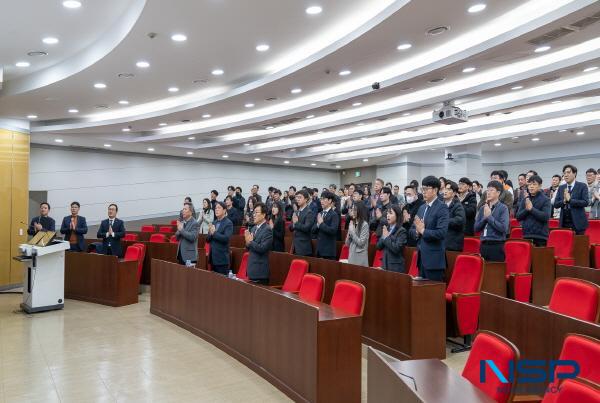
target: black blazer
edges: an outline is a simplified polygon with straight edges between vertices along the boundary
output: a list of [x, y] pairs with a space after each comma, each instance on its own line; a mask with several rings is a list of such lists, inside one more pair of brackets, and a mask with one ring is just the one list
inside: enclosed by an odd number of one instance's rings
[[446, 249], [453, 251], [462, 251], [464, 246], [465, 225], [466, 221], [464, 208], [461, 202], [456, 198], [453, 199], [449, 207], [449, 214], [448, 231], [446, 235]]
[[238, 209], [234, 207], [230, 208], [232, 209], [227, 210], [227, 218], [232, 222], [233, 226], [241, 226], [242, 224], [242, 216]]
[[414, 239], [418, 239], [417, 243], [417, 247], [419, 251], [419, 259], [421, 263], [420, 269], [426, 270], [445, 270], [446, 266], [446, 261], [445, 240], [448, 229], [449, 217], [449, 209], [444, 203], [437, 199], [433, 202], [431, 207], [427, 209], [427, 204], [425, 203], [420, 207], [417, 215], [422, 219], [426, 209], [428, 210], [424, 220], [425, 230], [422, 236], [417, 236], [416, 229], [414, 222], [410, 229], [409, 236]]
[[[88, 229], [85, 217], [81, 216], [77, 216], [77, 225], [74, 231], [76, 235], [77, 239], [77, 245], [80, 251], [85, 251], [85, 244], [83, 235], [87, 233]], [[62, 223], [60, 231], [64, 236], [65, 240], [69, 241], [72, 232], [70, 228], [71, 224], [71, 215], [64, 217]]]
[[[230, 254], [229, 245], [230, 239], [233, 234], [233, 225], [230, 219], [225, 216], [220, 222], [218, 229], [211, 235], [207, 236], [206, 242], [210, 243], [209, 262], [214, 265], [223, 266], [230, 266]], [[212, 223], [216, 226], [216, 221]]]
[[317, 242], [316, 255], [319, 257], [336, 258], [336, 246], [337, 236], [340, 220], [338, 213], [332, 208], [326, 213], [324, 211], [320, 214], [324, 214], [323, 223], [319, 225], [315, 222], [313, 228], [313, 232], [317, 234]]
[[43, 224], [42, 225], [42, 231], [55, 231], [55, 220], [52, 218], [48, 216], [45, 217], [37, 216], [32, 219], [27, 231], [29, 235], [35, 235], [37, 231], [35, 230], [34, 225], [34, 224], [39, 223]]
[[103, 250], [104, 254], [108, 254], [109, 245], [112, 252], [110, 254], [122, 257], [123, 255], [121, 243], [121, 238], [125, 237], [125, 229], [124, 222], [116, 217], [112, 227], [113, 231], [113, 236], [107, 237], [106, 235], [109, 230], [109, 219], [104, 219], [101, 223], [97, 233], [97, 238], [102, 239]]
[[568, 207], [571, 211], [571, 215], [573, 224], [573, 228], [575, 231], [582, 232], [586, 230], [589, 224], [589, 222], [585, 210], [589, 203], [588, 188], [586, 184], [576, 181], [572, 187], [571, 192], [571, 200], [567, 203], [564, 202], [564, 192], [567, 187], [567, 183], [560, 186], [557, 192], [554, 203], [554, 208], [560, 208], [560, 227], [563, 227], [564, 212]]
[[315, 216], [308, 205], [301, 211], [296, 211], [294, 214], [298, 215], [299, 219], [297, 223], [292, 223], [289, 228], [291, 232], [294, 232], [293, 244], [294, 248], [294, 254], [304, 256], [312, 256], [313, 252], [312, 250], [311, 235], [315, 220]]
[[407, 241], [406, 229], [400, 225], [396, 225], [391, 233], [385, 239], [379, 238], [376, 246], [378, 250], [383, 250], [382, 268], [386, 270], [395, 272], [406, 273], [404, 254], [404, 247]]
[[461, 201], [465, 214], [465, 226], [464, 235], [474, 236], [474, 228], [475, 218], [477, 211], [477, 205], [476, 194], [473, 192], [468, 192], [462, 202]]
[[273, 235], [273, 244], [272, 249], [273, 251], [284, 252], [285, 246], [284, 242], [285, 230], [285, 226], [284, 222], [282, 218], [276, 218], [273, 222], [273, 227], [272, 231]]
[[272, 231], [268, 224], [265, 222], [257, 229], [256, 225], [252, 231], [255, 239], [246, 246], [249, 252], [247, 267], [247, 275], [250, 280], [268, 280], [270, 275], [269, 266], [269, 253], [272, 247], [273, 236]]

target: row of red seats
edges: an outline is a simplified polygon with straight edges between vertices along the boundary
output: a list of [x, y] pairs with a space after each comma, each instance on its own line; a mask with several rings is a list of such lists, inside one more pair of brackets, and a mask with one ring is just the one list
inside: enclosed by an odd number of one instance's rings
[[[167, 242], [167, 238], [165, 234], [161, 233], [155, 233], [150, 236], [149, 241], [149, 242], [158, 243], [163, 243]], [[123, 239], [125, 241], [137, 241], [138, 239], [138, 234], [132, 233], [126, 233], [126, 234]], [[171, 243], [178, 243], [178, 241], [175, 236], [176, 235], [171, 235], [169, 239], [170, 244]]]

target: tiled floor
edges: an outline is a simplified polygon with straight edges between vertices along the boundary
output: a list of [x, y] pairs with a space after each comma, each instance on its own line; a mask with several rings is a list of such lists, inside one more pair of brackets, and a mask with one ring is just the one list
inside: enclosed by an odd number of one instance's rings
[[[66, 301], [64, 310], [28, 315], [18, 312], [21, 294], [0, 294], [0, 402], [220, 402], [272, 402], [289, 401], [286, 396], [243, 365], [203, 340], [180, 328], [149, 313], [149, 294], [142, 294], [140, 303], [128, 307], [116, 308], [70, 300]], [[466, 358], [465, 353], [451, 356], [447, 361], [448, 365], [460, 371]], [[366, 396], [366, 361], [363, 357], [363, 402]]]

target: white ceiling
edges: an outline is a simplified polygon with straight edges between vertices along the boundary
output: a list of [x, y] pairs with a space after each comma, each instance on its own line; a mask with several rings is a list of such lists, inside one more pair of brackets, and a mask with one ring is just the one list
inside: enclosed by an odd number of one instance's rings
[[[344, 0], [258, 0], [250, 2], [231, 2], [220, 0], [173, 0], [84, 1], [80, 9], [66, 10], [59, 1], [25, 0], [4, 5], [0, 23], [15, 40], [0, 42], [0, 65], [4, 65], [4, 87], [0, 92], [0, 118], [24, 119], [31, 114], [33, 143], [54, 144], [58, 137], [64, 146], [97, 147], [115, 150], [204, 158], [212, 158], [267, 163], [340, 168], [384, 162], [404, 154], [457, 144], [484, 143], [483, 150], [505, 150], [600, 137], [600, 69], [583, 73], [583, 69], [600, 65], [600, 3], [592, 0], [454, 0], [450, 3], [433, 0]], [[452, 98], [471, 111], [470, 123], [448, 126], [431, 123], [431, 109]], [[542, 40], [552, 48], [540, 54], [530, 41], [564, 26], [569, 34], [555, 40]], [[438, 36], [426, 35], [428, 28], [447, 26], [450, 30]], [[475, 3], [486, 3], [486, 9], [473, 15], [466, 10]], [[318, 4], [323, 10], [319, 15], [306, 15], [305, 8]], [[188, 41], [176, 43], [169, 38], [175, 33], [185, 33]], [[44, 36], [58, 37], [59, 43], [51, 46], [41, 42]], [[48, 56], [30, 57], [25, 54], [32, 50], [48, 51]], [[575, 23], [594, 15], [586, 27], [574, 27]], [[557, 131], [584, 128], [586, 135]], [[254, 47], [264, 43], [271, 49], [259, 53]], [[15, 62], [30, 61], [30, 67], [16, 68]], [[138, 60], [150, 62], [149, 68], [135, 67]], [[525, 138], [535, 132], [541, 139], [536, 143]], [[371, 90], [373, 81], [381, 81], [381, 90]], [[401, 43], [411, 43], [411, 49], [396, 50]], [[107, 89], [94, 89], [93, 83], [106, 83]], [[134, 78], [119, 78], [118, 73], [134, 73]], [[210, 74], [216, 67], [225, 71], [221, 76]], [[462, 73], [464, 67], [477, 67], [473, 73]], [[298, 95], [289, 93], [294, 87], [303, 89]], [[344, 69], [352, 70], [349, 76], [338, 75]], [[176, 94], [166, 90], [173, 86], [180, 88]], [[435, 78], [444, 78], [443, 82], [429, 83]], [[127, 100], [129, 105], [119, 105], [118, 100]]]

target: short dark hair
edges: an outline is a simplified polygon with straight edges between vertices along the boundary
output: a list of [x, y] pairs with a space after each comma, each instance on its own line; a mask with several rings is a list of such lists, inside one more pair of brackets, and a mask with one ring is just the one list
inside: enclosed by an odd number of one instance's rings
[[360, 189], [359, 188], [355, 188], [354, 192], [352, 193], [357, 193], [361, 196], [363, 196], [364, 192]]
[[415, 179], [413, 179], [412, 181], [411, 179], [410, 186], [414, 188], [415, 190], [416, 191], [419, 185], [419, 182]]
[[230, 185], [231, 186], [228, 186], [227, 190], [228, 188], [228, 191], [232, 190], [230, 191], [235, 191], [235, 187]]
[[185, 201], [184, 206], [188, 206], [188, 207], [192, 212], [193, 210], [193, 204], [188, 202], [186, 202]]
[[383, 179], [379, 178], [376, 178], [375, 182], [380, 182], [381, 184], [385, 184], [384, 183]]
[[260, 189], [260, 186], [258, 184], [254, 184], [253, 187], [257, 187], [255, 188]]
[[564, 173], [567, 168], [570, 168], [572, 172], [576, 175], [577, 175], [577, 168], [574, 166], [570, 164], [568, 164], [563, 167], [562, 172]]
[[233, 204], [233, 198], [229, 195], [227, 195], [224, 200], [225, 202], [228, 198]]
[[502, 192], [503, 188], [502, 184], [498, 181], [494, 180], [492, 181], [490, 181], [487, 186], [489, 188], [491, 187], [495, 189], [499, 192]]
[[218, 191], [213, 189], [212, 191], [211, 189], [211, 193], [214, 193], [217, 197], [219, 194], [219, 192]]
[[482, 186], [480, 182], [476, 180], [474, 180], [473, 182], [472, 180], [472, 185], [476, 185], [475, 184], [481, 187]]
[[590, 168], [586, 171], [586, 175], [588, 173], [592, 173], [597, 174], [597, 172], [594, 168]]
[[242, 188], [238, 186], [234, 189], [237, 191], [239, 190], [240, 194], [242, 192]]
[[558, 174], [556, 174], [552, 176], [552, 178], [557, 177], [555, 178], [559, 178], [559, 180], [562, 180], [562, 176]]
[[507, 171], [505, 170], [499, 170], [499, 172], [501, 172], [503, 176], [504, 180], [507, 180], [509, 176]]
[[[259, 207], [261, 208], [261, 213], [263, 214], [267, 214], [267, 209], [265, 204], [261, 202], [254, 204], [254, 210]], [[274, 205], [276, 205], [275, 203]]]
[[295, 193], [297, 190], [295, 186], [289, 186], [288, 190], [289, 189], [293, 189]]
[[414, 186], [410, 185], [406, 185], [403, 190], [406, 191], [407, 189], [411, 189], [415, 191], [416, 193], [416, 190]]
[[302, 189], [296, 193], [296, 195], [300, 195], [304, 197], [305, 199], [309, 199], [310, 197], [307, 190], [303, 189]]
[[111, 208], [109, 207], [114, 206], [116, 211], [118, 211], [118, 207], [117, 204], [113, 203], [112, 203], [110, 204], [109, 204], [108, 208]]
[[337, 185], [335, 184], [330, 184], [329, 187], [332, 188], [337, 189]]
[[269, 188], [268, 186], [268, 191], [271, 192], [275, 190], [275, 188], [271, 186]]
[[490, 177], [492, 176], [496, 176], [497, 175], [500, 179], [505, 180], [506, 178], [502, 170], [495, 170], [491, 172]]
[[393, 186], [393, 188], [400, 188], [400, 186], [396, 184], [396, 185]]
[[76, 201], [74, 201], [70, 204], [71, 208], [73, 205], [77, 205], [75, 206], [80, 207], [80, 203]]
[[449, 180], [447, 180], [446, 183], [446, 187], [450, 186], [452, 191], [456, 193], [458, 193], [458, 184], [453, 181]]
[[528, 173], [532, 173], [534, 175], [538, 175], [537, 171], [533, 170], [530, 170], [526, 172]]
[[438, 192], [439, 192], [441, 185], [440, 181], [437, 177], [430, 175], [423, 178], [422, 182], [422, 186], [427, 186], [438, 190]]
[[191, 197], [187, 196], [188, 197], [185, 197], [184, 201], [186, 202], [190, 202], [191, 204], [192, 200]]
[[282, 193], [280, 189], [275, 189], [274, 188], [273, 193], [277, 193], [277, 194], [281, 195]]
[[388, 182], [384, 185], [391, 188], [393, 187], [393, 186], [391, 182]]
[[49, 211], [51, 208], [48, 202], [44, 201], [45, 202], [41, 202], [39, 206], [40, 206], [40, 208], [44, 205], [46, 205], [48, 208]]
[[518, 178], [522, 177], [526, 177], [526, 173], [520, 173], [518, 176]]
[[461, 183], [463, 183], [469, 186], [472, 186], [473, 183], [469, 178], [465, 177], [461, 177], [458, 182]]
[[227, 208], [224, 202], [217, 201], [215, 204], [215, 210], [217, 205], [220, 206], [221, 206], [225, 211]]
[[331, 200], [329, 201], [334, 201], [336, 197], [334, 193], [330, 191], [327, 190], [322, 192], [320, 197], [326, 199]]
[[390, 195], [392, 194], [392, 192], [390, 188], [391, 187], [384, 186], [381, 191], [381, 193], [384, 193]]
[[531, 176], [530, 177], [527, 182], [530, 183], [535, 182], [541, 185], [543, 182], [542, 178], [539, 175], [535, 174]]

